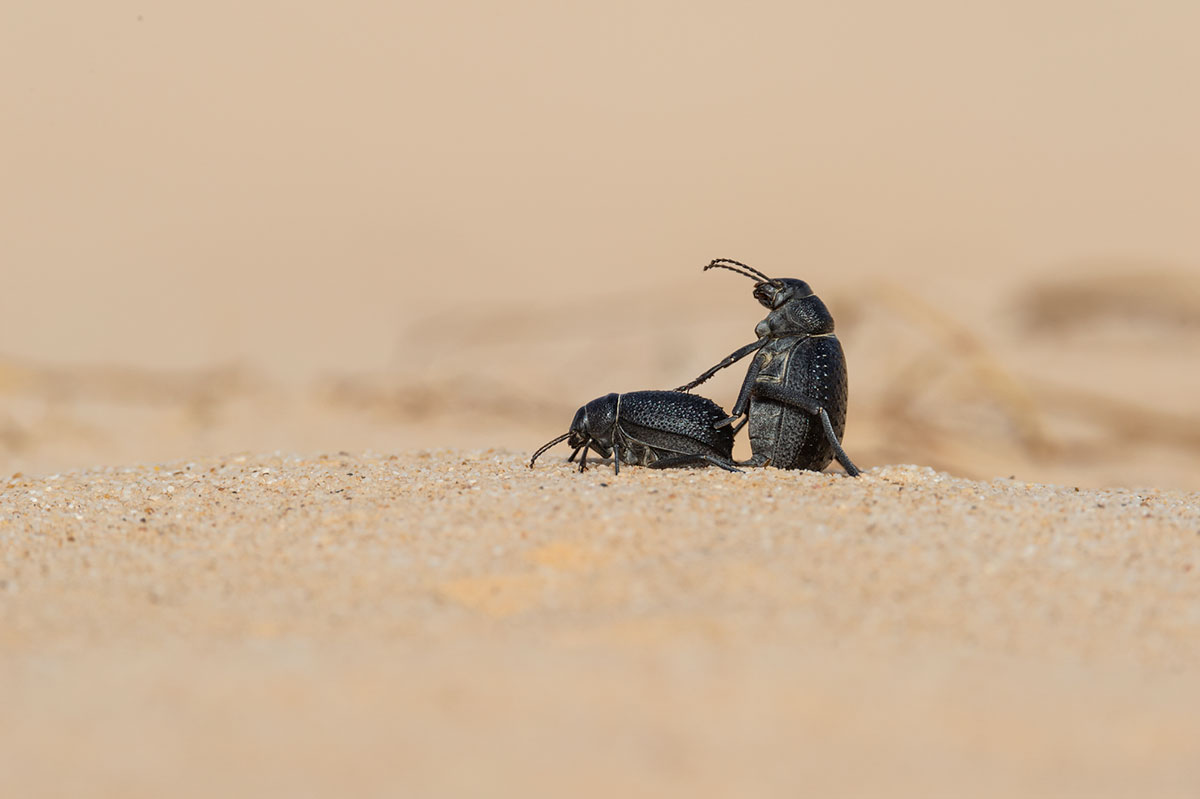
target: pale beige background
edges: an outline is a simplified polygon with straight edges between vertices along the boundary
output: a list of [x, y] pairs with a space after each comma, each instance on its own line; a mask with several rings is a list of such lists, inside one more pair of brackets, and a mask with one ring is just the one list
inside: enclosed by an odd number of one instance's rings
[[[44, 471], [98, 463], [251, 451], [498, 445], [527, 451], [565, 426], [575, 406], [604, 392], [675, 386], [747, 340], [761, 313], [742, 278], [698, 271], [713, 256], [739, 257], [772, 274], [805, 277], [833, 307], [851, 361], [852, 405], [847, 444], [865, 464], [917, 461], [979, 478], [1008, 473], [1069, 483], [1200, 486], [1197, 353], [1200, 342], [1200, 105], [1195, 100], [1200, 12], [1193, 3], [760, 3], [309, 3], [101, 4], [65, 2], [7, 7], [0, 28], [3, 189], [0, 193], [0, 469]], [[1068, 317], [1055, 328], [1028, 293], [1063, 280]], [[1158, 277], [1128, 314], [1116, 304], [1149, 273]], [[737, 375], [708, 389], [725, 406], [732, 402]], [[932, 311], [949, 314], [948, 327], [927, 326]], [[954, 347], [969, 332], [979, 347]]]

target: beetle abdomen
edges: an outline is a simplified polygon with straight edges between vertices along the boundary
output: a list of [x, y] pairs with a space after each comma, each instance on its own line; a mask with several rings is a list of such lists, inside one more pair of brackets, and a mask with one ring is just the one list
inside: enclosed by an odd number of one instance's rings
[[670, 391], [640, 391], [621, 395], [618, 426], [630, 437], [657, 450], [679, 454], [714, 454], [728, 459], [732, 456], [733, 432], [728, 426], [717, 429], [713, 426], [728, 416], [714, 401], [702, 396]]
[[[782, 338], [772, 342], [757, 356], [763, 360], [758, 382], [772, 382], [798, 392], [813, 405], [825, 408], [839, 441], [843, 435], [846, 417], [847, 393], [846, 363], [840, 343], [833, 334], [800, 338]], [[752, 397], [750, 412], [750, 438], [754, 455], [765, 456], [776, 468], [821, 470], [833, 460], [834, 453], [817, 416], [806, 410], [759, 397]]]

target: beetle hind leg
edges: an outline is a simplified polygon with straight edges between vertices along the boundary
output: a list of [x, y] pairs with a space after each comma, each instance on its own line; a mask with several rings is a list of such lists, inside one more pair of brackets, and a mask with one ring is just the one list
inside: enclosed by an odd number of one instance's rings
[[796, 390], [768, 383], [761, 383], [754, 386], [753, 395], [799, 408], [818, 417], [827, 440], [833, 450], [835, 458], [850, 476], [859, 476], [862, 472], [852, 461], [841, 445], [825, 408]]
[[648, 468], [662, 469], [688, 465], [695, 465], [703, 463], [714, 465], [731, 472], [741, 472], [732, 460], [713, 455], [699, 454], [686, 454], [684, 455], [676, 455], [660, 459], [648, 465]]
[[831, 421], [825, 409], [821, 407], [818, 413], [828, 441], [832, 447], [836, 458], [849, 476], [856, 477], [860, 475], [861, 471], [851, 460], [841, 445], [832, 426]]

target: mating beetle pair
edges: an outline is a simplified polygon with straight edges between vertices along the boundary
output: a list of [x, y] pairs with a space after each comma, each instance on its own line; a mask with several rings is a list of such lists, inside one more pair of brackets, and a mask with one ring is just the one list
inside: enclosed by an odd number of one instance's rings
[[[613, 458], [615, 471], [622, 462], [661, 468], [708, 462], [734, 471], [736, 466], [773, 466], [777, 468], [821, 470], [836, 458], [851, 477], [861, 473], [841, 446], [847, 407], [846, 361], [828, 309], [803, 280], [769, 277], [741, 262], [717, 258], [703, 269], [723, 268], [756, 280], [752, 295], [770, 312], [756, 327], [757, 340], [739, 349], [689, 383], [671, 392], [651, 391], [607, 395], [581, 407], [567, 432], [535, 451], [529, 466], [546, 450], [565, 439], [574, 450], [568, 462], [581, 452], [580, 470], [585, 469], [589, 448]], [[755, 353], [730, 417], [708, 398], [685, 393], [751, 353]], [[736, 464], [732, 459], [733, 435], [749, 422], [752, 458]]]

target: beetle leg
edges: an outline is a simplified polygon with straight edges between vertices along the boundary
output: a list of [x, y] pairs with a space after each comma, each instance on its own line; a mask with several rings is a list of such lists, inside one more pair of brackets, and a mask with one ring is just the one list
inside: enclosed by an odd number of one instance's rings
[[582, 447], [578, 447], [573, 450], [570, 456], [567, 460], [568, 463], [574, 462], [575, 459], [578, 455]]
[[621, 447], [625, 440], [625, 435], [619, 423], [614, 424], [611, 441], [611, 455], [613, 460], [614, 474], [619, 476], [621, 455]]
[[757, 397], [771, 400], [803, 410], [816, 416], [821, 409], [820, 404], [814, 401], [799, 391], [771, 382], [764, 382], [751, 387], [751, 393]]
[[659, 459], [648, 466], [648, 468], [661, 469], [700, 463], [710, 463], [728, 471], [741, 472], [732, 461], [718, 456], [703, 454], [682, 454]]
[[590, 446], [589, 444], [584, 444], [582, 448], [582, 453], [579, 465], [579, 472], [581, 473], [586, 470], [586, 462], [588, 453]]
[[748, 369], [746, 377], [739, 392], [738, 398], [731, 412], [733, 419], [748, 414], [748, 410], [751, 393], [756, 389], [756, 383], [762, 367], [759, 358], [755, 358]]
[[769, 466], [771, 459], [764, 455], [755, 455], [745, 461], [736, 462], [738, 466], [761, 467]]
[[830, 419], [826, 411], [823, 407], [819, 409], [819, 414], [827, 439], [832, 446], [837, 460], [843, 467], [849, 476], [855, 477], [860, 474], [860, 470], [851, 460], [848, 455], [844, 450], [837, 438]]
[[765, 345], [769, 339], [761, 338], [739, 349], [705, 372], [690, 382], [673, 390], [685, 393], [705, 382], [717, 372], [735, 363]]
[[826, 410], [820, 405], [796, 390], [771, 383], [762, 383], [753, 387], [753, 395], [799, 408], [819, 418], [828, 442], [832, 447], [836, 458], [850, 476], [859, 476], [860, 470], [851, 460], [840, 444]]

